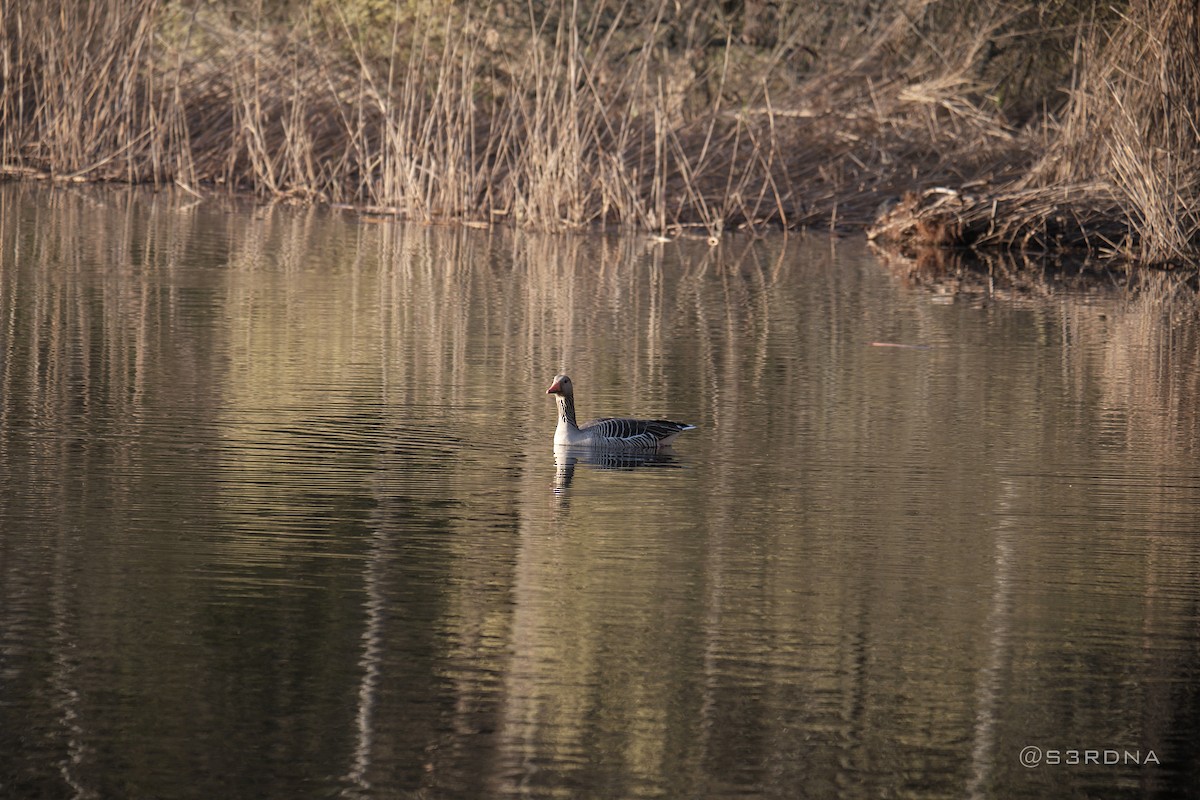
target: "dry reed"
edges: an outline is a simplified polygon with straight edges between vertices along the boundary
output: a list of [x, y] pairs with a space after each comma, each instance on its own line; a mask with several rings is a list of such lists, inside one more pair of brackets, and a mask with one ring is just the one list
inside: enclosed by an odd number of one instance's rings
[[[1154, 262], [1192, 260], [1199, 223], [1189, 188], [1195, 186], [1196, 24], [1182, 3], [1172, 3], [1164, 25], [1151, 26], [1146, 0], [1121, 17], [1098, 18], [1089, 3], [1014, 4], [917, 2], [885, 11], [872, 2], [720, 6], [689, 0], [635, 7], [627, 3], [544, 0], [514, 13], [492, 4], [398, 4], [388, 11], [373, 4], [303, 0], [241, 15], [219, 4], [182, 5], [161, 0], [28, 3], [0, 0], [0, 174], [235, 188], [269, 198], [348, 205], [420, 221], [499, 222], [551, 230], [610, 224], [718, 239], [725, 230], [867, 225], [883, 198], [932, 186], [957, 190], [952, 225], [942, 228], [948, 194], [916, 195], [907, 207], [915, 221], [900, 237], [982, 245], [1079, 245]], [[1075, 86], [1064, 114], [1059, 90], [1074, 76]]]
[[1069, 103], [1061, 119], [1048, 118], [1043, 133], [1047, 141], [1039, 156], [1035, 149], [1027, 172], [988, 187], [937, 189], [912, 194], [875, 224], [870, 235], [909, 247], [943, 243], [1046, 250], [1077, 248], [1096, 255], [1147, 265], [1200, 266], [1200, 101], [1200, 22], [1191, 4], [1134, 2], [1111, 26], [1095, 24], [1081, 29]]

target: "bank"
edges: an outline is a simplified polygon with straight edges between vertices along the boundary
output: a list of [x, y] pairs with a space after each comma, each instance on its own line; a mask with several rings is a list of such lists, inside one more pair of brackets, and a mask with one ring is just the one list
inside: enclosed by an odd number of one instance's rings
[[246, 191], [266, 201], [342, 205], [411, 220], [563, 230], [612, 226], [719, 240], [727, 231], [864, 230], [880, 245], [911, 256], [928, 247], [1082, 253], [1093, 259], [1194, 270], [1200, 256], [1200, 24], [1188, 3], [995, 3], [967, 0], [900, 4], [665, 1], [646, 5], [548, 0], [524, 4], [277, 0], [244, 11], [239, 4], [120, 0], [105, 4], [1, 2], [5, 77], [0, 93], [0, 176], [11, 179], [145, 183], [195, 193]]

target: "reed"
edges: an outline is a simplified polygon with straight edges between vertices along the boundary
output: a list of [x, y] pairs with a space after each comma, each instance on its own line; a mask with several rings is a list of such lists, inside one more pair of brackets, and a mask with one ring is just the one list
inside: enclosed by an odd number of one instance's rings
[[133, 181], [151, 180], [181, 165], [165, 163], [164, 156], [172, 148], [173, 120], [154, 76], [143, 68], [152, 43], [157, 0], [115, 0], [93, 3], [54, 2], [30, 4], [5, 0], [0, 6], [4, 37], [0, 61], [4, 78], [0, 101], [0, 162], [9, 170], [42, 170], [65, 180], [103, 176]]
[[[0, 0], [0, 174], [181, 185], [190, 191], [223, 186], [278, 200], [343, 204], [420, 221], [506, 222], [542, 230], [617, 225], [718, 240], [725, 230], [869, 224], [883, 198], [916, 189], [911, 238], [981, 245], [1072, 245], [1155, 262], [1192, 260], [1200, 221], [1194, 211], [1197, 60], [1195, 20], [1180, 1], [1152, 17], [1148, 0], [1134, 1], [1122, 15], [1073, 0], [1033, 4], [922, 0], [881, 10], [876, 2], [716, 5], [695, 0], [659, 0], [646, 6], [606, 0], [538, 0], [522, 6], [476, 2], [395, 4], [294, 0], [240, 11], [235, 4], [186, 4], [162, 0], [28, 3]], [[939, 227], [946, 203], [928, 213], [919, 191], [953, 186], [960, 194], [952, 225]]]
[[1090, 196], [1119, 204], [1122, 238], [1105, 243], [1131, 259], [1152, 264], [1196, 263], [1200, 215], [1200, 60], [1200, 20], [1193, 5], [1181, 3], [1153, 3], [1143, 0], [1133, 3], [1114, 32], [1096, 31], [1083, 44], [1083, 63], [1070, 106], [1052, 149], [1031, 175], [1032, 186], [1079, 183], [1085, 178], [1100, 185]]
[[1197, 267], [1200, 263], [1200, 68], [1200, 22], [1192, 6], [1180, 2], [1156, 3], [1137, 0], [1107, 25], [1095, 20], [1079, 28], [1068, 102], [1062, 113], [1047, 115], [1039, 127], [1040, 147], [1029, 146], [1028, 169], [989, 186], [949, 191], [939, 189], [912, 194], [874, 225], [871, 236], [915, 246], [946, 243], [984, 247], [1058, 249], [1069, 246], [1095, 255], [1147, 265]]

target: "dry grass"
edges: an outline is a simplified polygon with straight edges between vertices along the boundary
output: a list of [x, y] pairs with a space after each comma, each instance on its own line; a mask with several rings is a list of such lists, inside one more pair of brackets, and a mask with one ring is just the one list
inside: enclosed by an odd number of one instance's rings
[[1193, 6], [1177, 2], [1152, 4], [1144, 0], [1130, 5], [1113, 27], [1093, 25], [1081, 31], [1069, 103], [1060, 121], [1050, 117], [1045, 126], [1046, 143], [1041, 155], [1031, 159], [1028, 172], [980, 191], [964, 187], [911, 194], [872, 228], [871, 236], [911, 247], [942, 243], [1047, 250], [1075, 247], [1100, 256], [1148, 265], [1196, 267], [1200, 262], [1200, 83], [1200, 22]]
[[153, 46], [156, 0], [112, 0], [94, 3], [48, 3], [31, 10], [28, 4], [6, 0], [0, 6], [4, 34], [0, 51], [0, 66], [4, 79], [0, 102], [0, 152], [5, 170], [39, 170], [63, 179], [84, 179], [100, 176], [138, 182], [157, 179], [167, 173], [186, 172], [186, 165], [168, 159], [187, 150], [179, 146], [177, 119], [170, 114], [169, 93], [145, 67]]
[[[663, 0], [644, 8], [617, 2], [538, 1], [512, 9], [491, 4], [379, 4], [296, 0], [272, 14], [152, 0], [32, 4], [1, 0], [0, 174], [178, 184], [190, 191], [223, 186], [275, 199], [350, 205], [421, 221], [505, 222], [551, 230], [602, 224], [719, 238], [725, 230], [869, 224], [883, 198], [938, 185], [957, 190], [952, 224], [944, 225], [948, 193], [916, 194], [907, 209], [923, 220], [900, 235], [947, 243], [1014, 246], [1075, 245], [1150, 261], [1191, 261], [1199, 222], [1193, 204], [1197, 53], [1195, 20], [1180, 2], [1152, 27], [1148, 2], [1120, 17], [1097, 18], [1090, 3], [1010, 4], [917, 1], [883, 11], [870, 2], [719, 6], [694, 0]], [[1067, 107], [1060, 89], [1075, 81]]]
[[1124, 255], [1138, 261], [1157, 264], [1194, 263], [1200, 227], [1200, 209], [1196, 204], [1200, 183], [1200, 24], [1194, 4], [1144, 2], [1135, 3], [1111, 36], [1095, 36], [1084, 42], [1084, 63], [1070, 108], [1050, 154], [1034, 171], [1030, 183], [1041, 186], [1087, 178], [1103, 186], [1095, 195], [1118, 200], [1126, 226], [1125, 237], [1112, 243]]

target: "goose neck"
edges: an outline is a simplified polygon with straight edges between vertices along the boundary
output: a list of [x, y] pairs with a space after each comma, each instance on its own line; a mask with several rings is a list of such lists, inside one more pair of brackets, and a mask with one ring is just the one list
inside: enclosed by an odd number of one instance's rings
[[556, 400], [558, 405], [560, 422], [573, 428], [577, 428], [576, 414], [574, 405], [573, 396], [567, 395], [557, 395]]

